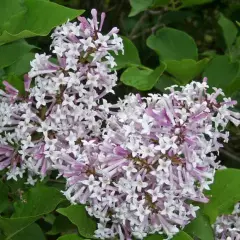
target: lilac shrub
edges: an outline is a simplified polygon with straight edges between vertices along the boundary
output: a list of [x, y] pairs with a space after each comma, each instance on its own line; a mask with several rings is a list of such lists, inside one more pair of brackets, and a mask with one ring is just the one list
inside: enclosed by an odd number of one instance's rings
[[150, 94], [146, 97], [131, 94], [114, 104], [107, 102], [104, 96], [114, 92], [113, 88], [116, 84], [118, 74], [114, 70], [116, 64], [112, 54], [123, 50], [122, 39], [117, 35], [118, 29], [114, 28], [104, 36], [101, 31], [106, 14], [101, 14], [100, 24], [97, 19], [97, 11], [92, 9], [92, 19], [79, 17], [80, 24], [68, 22], [54, 30], [51, 48], [57, 59], [54, 63], [51, 55], [37, 54], [31, 63], [32, 69], [25, 77], [25, 94], [20, 93], [8, 83], [4, 82], [6, 91], [0, 91], [0, 170], [6, 169], [7, 179], [22, 177], [24, 173], [29, 174], [27, 183], [35, 185], [37, 175], [43, 178], [53, 170], [57, 170], [66, 180], [66, 190], [62, 193], [74, 204], [85, 204], [88, 214], [99, 221], [95, 236], [102, 239], [118, 237], [122, 240], [135, 238], [142, 239], [152, 233], [164, 234], [169, 239], [193, 219], [195, 218], [198, 207], [193, 204], [199, 202], [205, 203], [209, 201], [204, 192], [214, 180], [214, 173], [220, 166], [216, 159], [218, 153], [224, 142], [228, 142], [229, 134], [225, 129], [228, 123], [239, 124], [240, 115], [230, 109], [237, 103], [225, 97], [221, 89], [213, 88], [212, 93], [208, 93], [207, 79], [200, 83], [194, 81], [182, 87], [174, 86], [168, 88], [169, 94]]

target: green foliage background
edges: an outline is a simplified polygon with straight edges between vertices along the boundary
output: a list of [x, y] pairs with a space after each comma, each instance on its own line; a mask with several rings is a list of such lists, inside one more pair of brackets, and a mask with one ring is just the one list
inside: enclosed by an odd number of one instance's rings
[[[35, 52], [49, 52], [50, 39], [49, 35], [54, 27], [83, 14], [89, 17], [90, 9], [96, 8], [99, 12], [103, 11], [107, 13], [104, 29], [107, 33], [113, 26], [119, 27], [124, 40], [125, 54], [116, 56], [118, 73], [120, 80], [116, 89], [116, 96], [110, 96], [108, 100], [113, 101], [130, 92], [139, 92], [145, 96], [149, 91], [163, 93], [165, 87], [175, 84], [185, 85], [193, 79], [200, 80], [206, 76], [210, 85], [223, 88], [227, 95], [240, 101], [240, 2], [236, 0], [51, 0], [1, 0], [0, 5], [0, 82], [6, 79], [20, 90], [23, 89], [23, 75], [30, 70], [29, 62], [33, 59]], [[0, 240], [41, 240], [48, 239], [71, 240], [92, 239], [96, 224], [94, 220], [88, 217], [83, 206], [71, 206], [59, 191], [65, 188], [63, 179], [54, 180], [51, 175], [42, 182], [33, 187], [29, 187], [24, 184], [24, 179], [20, 181], [7, 181], [2, 171], [0, 185]], [[239, 128], [228, 126], [231, 133], [230, 141], [220, 153], [220, 158], [225, 165], [232, 168], [217, 171], [215, 182], [207, 194], [212, 197], [209, 203], [202, 205], [197, 218], [173, 238], [176, 240], [189, 239], [214, 240], [212, 225], [218, 215], [230, 213], [235, 203], [240, 200], [240, 152], [239, 147], [240, 133]], [[145, 238], [149, 240], [163, 239], [161, 235], [153, 235]]]

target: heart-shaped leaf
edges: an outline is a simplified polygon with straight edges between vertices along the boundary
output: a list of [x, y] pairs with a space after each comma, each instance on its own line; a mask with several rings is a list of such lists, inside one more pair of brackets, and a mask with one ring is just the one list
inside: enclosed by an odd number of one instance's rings
[[163, 73], [166, 68], [166, 66], [163, 62], [159, 67], [154, 70], [148, 69], [144, 69], [142, 70], [136, 67], [132, 67], [125, 70], [121, 76], [120, 80], [125, 84], [129, 86], [131, 86], [137, 89], [142, 91], [146, 91], [152, 89], [157, 82], [160, 77]]
[[197, 61], [190, 59], [185, 59], [180, 61], [172, 60], [165, 61], [165, 62], [167, 65], [167, 70], [165, 70], [175, 77], [177, 81], [183, 84], [185, 84], [192, 80], [194, 80], [194, 78], [200, 75], [204, 69], [208, 62], [208, 59], [203, 59], [197, 62]]
[[171, 60], [175, 60], [179, 61], [185, 59], [190, 59], [197, 60], [198, 56], [198, 50], [195, 42], [192, 37], [187, 34], [184, 32], [171, 28], [163, 28], [159, 30], [155, 33], [156, 34], [150, 36], [147, 40], [147, 46], [156, 51], [160, 57], [161, 62], [162, 61]]

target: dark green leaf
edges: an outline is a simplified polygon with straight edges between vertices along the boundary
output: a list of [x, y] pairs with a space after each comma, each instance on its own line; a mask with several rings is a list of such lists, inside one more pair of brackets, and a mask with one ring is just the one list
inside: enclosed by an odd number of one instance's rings
[[58, 215], [60, 216], [57, 216], [53, 224], [52, 229], [48, 232], [46, 233], [49, 235], [55, 235], [61, 233], [67, 233], [67, 232], [75, 229], [76, 227], [76, 226], [72, 224], [68, 218], [62, 215]]
[[19, 59], [11, 65], [5, 69], [6, 73], [10, 74], [21, 75], [22, 75], [30, 71], [31, 67], [30, 65], [30, 61], [34, 59], [35, 54], [31, 52], [24, 54], [20, 59]]
[[164, 239], [162, 235], [157, 234], [154, 234], [150, 235], [143, 239], [146, 240], [163, 240]]
[[57, 240], [82, 240], [84, 239], [75, 234], [67, 234], [69, 235], [65, 235], [58, 238]]
[[156, 83], [154, 87], [162, 92], [165, 92], [165, 88], [169, 87], [175, 84], [180, 84], [180, 83], [176, 81], [176, 79], [168, 75], [163, 74], [159, 79], [157, 83]]
[[93, 237], [94, 233], [94, 232], [96, 229], [96, 222], [89, 216], [88, 215], [85, 209], [85, 206], [81, 205], [72, 205], [66, 208], [61, 208], [56, 211], [67, 217], [72, 223], [76, 225], [80, 234], [85, 237], [89, 238]]
[[184, 4], [180, 7], [189, 7], [195, 5], [200, 5], [208, 3], [213, 2], [213, 0], [182, 0], [182, 4]]
[[214, 235], [213, 230], [209, 221], [209, 218], [203, 214], [201, 213], [203, 212], [199, 211], [197, 213], [197, 218], [195, 219], [189, 224], [184, 228], [184, 231], [194, 238], [196, 238], [196, 237], [202, 240], [214, 240]]
[[15, 75], [16, 74], [9, 74], [6, 80], [7, 80], [8, 84], [9, 83], [18, 90], [20, 94], [23, 94], [25, 90], [24, 89], [24, 82], [23, 78], [20, 77]]
[[125, 37], [121, 37], [123, 38], [124, 50], [124, 54], [120, 53], [117, 54], [119, 55], [113, 54], [115, 53], [112, 54], [117, 64], [116, 69], [119, 69], [127, 67], [133, 65], [141, 65], [141, 62], [139, 56], [138, 51], [134, 44], [133, 45], [132, 41]]
[[17, 234], [18, 234], [42, 216], [42, 215], [47, 214], [55, 209], [58, 204], [64, 200], [63, 195], [59, 191], [54, 188], [39, 186], [35, 186], [37, 187], [32, 188], [28, 193], [24, 194], [21, 200], [15, 204], [15, 212], [11, 218], [6, 218], [0, 217], [0, 228], [6, 236], [6, 240], [10, 240]]
[[238, 73], [239, 67], [239, 63], [231, 63], [229, 59], [226, 55], [222, 56], [217, 56], [215, 57], [210, 61], [203, 74], [203, 76], [208, 78], [208, 82], [210, 86], [219, 87], [226, 89], [226, 87], [232, 83], [236, 77]]
[[167, 65], [167, 69], [166, 71], [168, 72], [176, 78], [180, 83], [185, 84], [192, 80], [194, 80], [194, 78], [200, 75], [204, 69], [207, 63], [208, 63], [208, 59], [203, 59], [197, 62], [195, 60], [189, 59], [183, 59], [185, 60], [177, 61], [173, 60], [165, 61], [165, 62]]
[[[81, 10], [76, 10], [65, 7], [52, 2], [39, 0], [25, 0], [24, 4], [27, 9], [27, 11], [19, 13], [19, 14], [12, 16], [8, 23], [4, 25], [4, 28], [2, 34], [0, 34], [0, 45], [9, 42], [14, 41], [18, 39], [36, 36], [44, 36], [48, 35], [51, 30], [58, 25], [59, 25], [80, 15], [85, 11]], [[2, 0], [7, 1], [9, 0]]]
[[153, 3], [153, 7], [159, 7], [167, 5], [169, 2], [169, 0], [154, 0]]
[[210, 223], [213, 224], [218, 216], [224, 214], [231, 214], [233, 210], [234, 205], [239, 201], [240, 201], [240, 170], [238, 169], [232, 169], [228, 168], [230, 169], [218, 170], [216, 173], [215, 177], [214, 182], [211, 186], [211, 190], [208, 193], [209, 197], [210, 195], [210, 200], [208, 204], [203, 204], [202, 207], [203, 213], [207, 215], [210, 219]]
[[184, 32], [171, 28], [161, 28], [163, 29], [158, 30], [155, 35], [151, 35], [147, 40], [147, 45], [158, 53], [160, 57], [160, 60], [164, 61], [169, 60], [177, 60], [190, 59], [197, 60], [198, 56], [198, 50], [193, 38]]
[[37, 186], [32, 188], [27, 194], [22, 197], [26, 200], [25, 201], [17, 202], [15, 205], [15, 212], [13, 216], [12, 215], [13, 218], [31, 216], [35, 216], [45, 214], [51, 212], [56, 206], [57, 205], [65, 199], [61, 193], [56, 189], [54, 188], [37, 185]]
[[33, 223], [33, 224], [29, 226], [22, 231], [21, 231], [15, 235], [15, 236], [10, 239], [12, 240], [44, 240], [46, 239], [44, 235], [44, 234], [39, 226], [35, 223]]
[[230, 50], [230, 49], [236, 38], [238, 31], [238, 30], [234, 23], [228, 19], [222, 14], [221, 13], [218, 22], [218, 23], [222, 29], [224, 38], [228, 49]]
[[2, 28], [5, 23], [8, 22], [11, 17], [22, 12], [25, 12], [26, 10], [26, 9], [22, 3], [22, 0], [1, 0], [0, 15], [0, 33], [2, 30]]
[[166, 68], [166, 66], [163, 62], [159, 67], [154, 70], [148, 69], [140, 70], [139, 68], [135, 67], [133, 67], [126, 69], [122, 75], [120, 80], [125, 84], [129, 86], [135, 87], [137, 89], [142, 91], [146, 91], [152, 89], [157, 82], [160, 77]]
[[18, 41], [0, 46], [0, 68], [4, 68], [11, 65], [12, 64], [20, 59], [21, 57], [30, 52], [30, 50], [34, 48], [34, 46], [30, 45], [25, 41], [23, 40], [19, 40], [21, 41]]
[[[192, 240], [194, 239], [190, 236], [184, 231], [181, 231], [175, 235], [172, 239], [173, 240]], [[207, 240], [206, 238], [205, 240]]]
[[5, 210], [8, 205], [8, 188], [6, 184], [4, 184], [1, 180], [0, 182], [0, 213]]

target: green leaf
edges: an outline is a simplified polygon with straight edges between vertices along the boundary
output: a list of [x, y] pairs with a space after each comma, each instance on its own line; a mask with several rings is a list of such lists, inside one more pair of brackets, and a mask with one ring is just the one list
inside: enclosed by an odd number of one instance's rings
[[6, 184], [4, 184], [1, 180], [0, 182], [0, 213], [4, 211], [8, 205], [8, 188]]
[[124, 54], [120, 53], [119, 52], [117, 56], [115, 53], [112, 54], [117, 64], [116, 69], [126, 68], [127, 67], [133, 65], [141, 65], [141, 61], [140, 60], [138, 51], [134, 44], [133, 45], [132, 41], [125, 37], [121, 37], [123, 38], [124, 50]]
[[[31, 52], [25, 54], [21, 57], [15, 62], [11, 65], [9, 67], [5, 68], [6, 73], [10, 74], [21, 75], [22, 75], [30, 71], [31, 68], [30, 63], [34, 58], [35, 54]], [[5, 46], [4, 44], [3, 46]]]
[[53, 211], [60, 202], [64, 201], [63, 195], [57, 190], [55, 188], [45, 187], [37, 185], [37, 186], [33, 188], [23, 196], [22, 200], [14, 204], [15, 206], [15, 212], [11, 218], [6, 218], [0, 217], [0, 228], [6, 236], [5, 240], [9, 240], [13, 238], [17, 234], [18, 234], [38, 219], [52, 211]]
[[129, 16], [130, 17], [134, 16], [150, 7], [153, 4], [154, 0], [130, 0], [130, 4], [132, 8], [130, 13]]
[[[175, 235], [172, 239], [173, 240], [193, 240], [193, 238], [186, 233], [187, 232], [181, 231]], [[207, 240], [206, 238], [205, 240]]]
[[194, 238], [198, 238], [204, 240], [214, 240], [214, 235], [213, 230], [209, 221], [209, 218], [203, 214], [201, 213], [203, 212], [199, 211], [197, 213], [197, 218], [190, 222], [184, 229], [184, 231]]
[[189, 59], [185, 59], [180, 61], [172, 60], [165, 61], [165, 62], [167, 65], [167, 69], [166, 71], [170, 73], [172, 75], [180, 82], [183, 84], [185, 84], [192, 80], [196, 77], [200, 75], [204, 69], [208, 62], [208, 59], [203, 59], [197, 62], [195, 60]]
[[227, 89], [227, 93], [232, 96], [232, 94], [238, 92], [240, 89], [240, 76], [237, 76], [235, 80], [229, 85]]
[[208, 78], [208, 84], [215, 87], [220, 87], [226, 89], [234, 80], [238, 73], [239, 67], [239, 63], [235, 62], [236, 63], [231, 63], [229, 59], [226, 55], [222, 56], [218, 55], [211, 60], [205, 70], [203, 74], [203, 76]]
[[169, 0], [155, 0], [153, 1], [153, 5], [154, 9], [156, 7], [164, 6], [168, 4], [169, 2]]
[[76, 225], [80, 234], [85, 237], [89, 238], [93, 237], [94, 233], [94, 232], [96, 229], [96, 222], [89, 216], [88, 215], [85, 209], [85, 206], [81, 205], [71, 205], [70, 207], [57, 209], [57, 212], [67, 217], [72, 223]]
[[157, 82], [154, 87], [158, 90], [162, 91], [160, 92], [165, 92], [165, 88], [169, 87], [175, 84], [180, 84], [180, 83], [176, 81], [176, 79], [168, 75], [164, 74], [161, 76], [160, 76], [159, 80]]
[[[28, 10], [12, 16], [8, 23], [7, 23], [2, 27], [4, 28], [2, 34], [0, 34], [0, 45], [9, 42], [14, 41], [18, 39], [36, 36], [44, 36], [48, 35], [51, 30], [55, 27], [65, 22], [69, 19], [70, 20], [80, 15], [85, 11], [81, 10], [76, 10], [64, 7], [55, 3], [46, 1], [38, 0], [25, 0], [24, 4], [27, 9]], [[7, 1], [9, 0], [2, 0]]]
[[39, 226], [35, 223], [33, 223], [33, 224], [29, 226], [22, 231], [18, 233], [13, 237], [10, 239], [13, 240], [44, 240], [46, 239], [43, 232]]
[[75, 234], [67, 234], [69, 235], [65, 235], [58, 238], [57, 240], [82, 240], [84, 239]]
[[212, 224], [213, 224], [218, 216], [224, 214], [231, 214], [233, 210], [235, 204], [239, 201], [240, 201], [240, 170], [238, 169], [232, 169], [228, 168], [230, 169], [219, 170], [216, 172], [214, 182], [211, 186], [211, 190], [207, 193], [210, 197], [210, 199], [209, 203], [205, 204], [202, 205], [202, 209], [203, 213], [209, 217], [211, 225]]
[[34, 47], [33, 45], [29, 45], [26, 41], [22, 40], [21, 40], [19, 41], [18, 41], [0, 46], [0, 68], [4, 68], [11, 65], [12, 64], [18, 60], [27, 53], [29, 53], [31, 49], [35, 48]]
[[34, 187], [28, 192], [23, 196], [24, 201], [17, 202], [14, 206], [15, 206], [15, 212], [12, 217], [17, 218], [17, 217], [36, 216], [40, 214], [45, 214], [50, 212], [56, 207], [56, 203], [57, 205], [65, 199], [61, 193], [57, 190], [54, 188], [37, 185], [38, 186]]
[[132, 67], [125, 70], [121, 76], [120, 80], [125, 84], [129, 86], [135, 87], [137, 89], [142, 91], [146, 91], [152, 89], [157, 82], [159, 78], [162, 74], [166, 68], [166, 66], [163, 62], [159, 67], [154, 70], [148, 69], [140, 70], [140, 69], [136, 67]]
[[23, 94], [25, 91], [24, 86], [24, 82], [23, 78], [20, 77], [15, 75], [16, 74], [9, 74], [7, 77], [7, 82], [9, 83], [18, 90], [20, 94]]
[[3, 25], [13, 16], [22, 12], [25, 12], [26, 10], [23, 5], [22, 2], [22, 0], [1, 0], [0, 15], [0, 33]]
[[238, 30], [234, 23], [228, 19], [222, 14], [221, 13], [218, 21], [218, 25], [219, 24], [223, 32], [223, 35], [228, 49], [229, 51], [236, 38], [238, 31]]
[[162, 235], [156, 234], [151, 234], [153, 235], [149, 235], [145, 238], [143, 239], [146, 240], [163, 240], [164, 239]]
[[55, 235], [61, 233], [65, 233], [69, 231], [73, 230], [77, 227], [76, 226], [72, 224], [68, 218], [62, 215], [58, 215], [60, 216], [57, 216], [53, 224], [52, 229], [48, 232], [46, 233], [49, 235]]
[[184, 32], [171, 28], [163, 28], [159, 30], [158, 30], [155, 35], [150, 35], [152, 36], [148, 37], [147, 42], [148, 47], [154, 50], [159, 54], [160, 58], [160, 60], [164, 61], [169, 60], [177, 60], [190, 59], [197, 60], [198, 56], [198, 50], [195, 42], [192, 37], [187, 34]]

